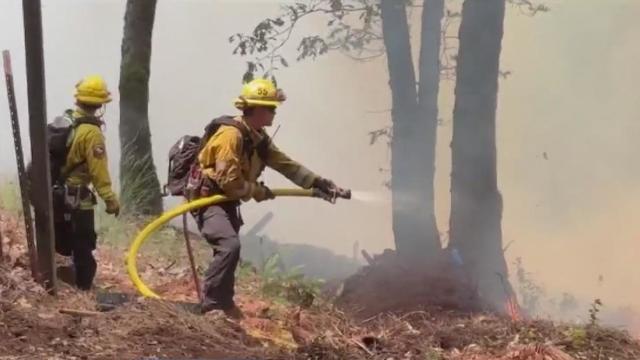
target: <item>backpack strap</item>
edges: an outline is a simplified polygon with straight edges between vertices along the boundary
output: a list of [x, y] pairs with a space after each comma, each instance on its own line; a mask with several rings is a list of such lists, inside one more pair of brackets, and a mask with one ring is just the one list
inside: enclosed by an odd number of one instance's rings
[[[104, 124], [99, 118], [92, 116], [84, 116], [82, 117], [75, 118], [73, 123], [71, 126], [73, 131], [82, 124], [87, 124], [95, 126], [99, 128]], [[71, 165], [67, 171], [61, 171], [60, 176], [57, 183], [63, 184], [71, 173], [72, 173], [76, 170], [81, 166], [86, 163], [86, 159], [83, 160], [72, 165]], [[75, 132], [74, 135], [75, 138]]]
[[60, 176], [58, 180], [58, 183], [62, 184], [67, 180], [68, 176], [76, 170], [82, 165], [86, 163], [86, 160], [83, 160], [79, 162], [74, 164], [65, 172], [66, 171], [61, 171]]
[[103, 121], [98, 118], [94, 116], [83, 116], [81, 117], [75, 118], [74, 121], [73, 127], [75, 128], [82, 124], [88, 124], [93, 125], [100, 128], [104, 123]]
[[221, 125], [229, 126], [233, 126], [241, 132], [243, 141], [242, 145], [244, 153], [250, 155], [255, 150], [260, 158], [265, 161], [267, 154], [270, 139], [266, 133], [263, 133], [263, 139], [258, 144], [254, 144], [249, 130], [244, 125], [237, 121], [232, 116], [226, 115], [213, 119], [205, 128], [205, 134], [202, 139], [201, 145], [201, 149], [205, 146], [208, 141], [215, 133]]
[[267, 160], [268, 154], [269, 146], [271, 142], [271, 138], [264, 130], [262, 133], [263, 138], [259, 143], [255, 145], [255, 149], [257, 153], [259, 158], [264, 162], [266, 163], [266, 158]]

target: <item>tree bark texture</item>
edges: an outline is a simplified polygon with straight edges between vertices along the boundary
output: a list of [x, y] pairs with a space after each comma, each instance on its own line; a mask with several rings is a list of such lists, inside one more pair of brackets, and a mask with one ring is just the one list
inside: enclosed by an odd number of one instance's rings
[[120, 177], [121, 194], [124, 211], [128, 214], [147, 215], [156, 215], [162, 212], [162, 198], [159, 181], [153, 160], [148, 111], [150, 66], [152, 43], [152, 35], [156, 5], [156, 0], [146, 0], [142, 1], [128, 0], [126, 6], [123, 38], [121, 51], [122, 55], [119, 89], [120, 93], [120, 123], [119, 127], [121, 146]]
[[[384, 44], [386, 51], [392, 97], [391, 176], [393, 230], [398, 254], [411, 262], [428, 262], [440, 254], [441, 247], [434, 217], [433, 188], [435, 137], [431, 140], [428, 134], [428, 119], [420, 111], [415, 73], [411, 53], [409, 29], [405, 3], [394, 0], [382, 0], [381, 5]], [[429, 93], [425, 88], [421, 93]]]
[[505, 6], [505, 0], [466, 0], [463, 5], [459, 39], [460, 43], [457, 64], [452, 146], [452, 167], [451, 186], [452, 198], [450, 224], [450, 245], [459, 251], [468, 273], [476, 284], [483, 300], [496, 310], [504, 311], [505, 302], [512, 292], [507, 276], [507, 267], [502, 248], [501, 218], [502, 214], [502, 198], [497, 186], [496, 142], [496, 116], [499, 68]]

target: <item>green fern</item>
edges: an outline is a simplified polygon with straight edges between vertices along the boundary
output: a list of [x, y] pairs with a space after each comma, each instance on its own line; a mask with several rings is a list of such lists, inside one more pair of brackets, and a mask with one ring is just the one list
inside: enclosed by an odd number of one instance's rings
[[322, 281], [313, 279], [306, 278], [300, 271], [303, 266], [298, 266], [287, 270], [280, 254], [276, 252], [269, 257], [265, 262], [261, 272], [262, 280], [263, 281], [261, 289], [264, 294], [278, 301], [291, 303], [305, 307], [310, 307], [320, 292]]

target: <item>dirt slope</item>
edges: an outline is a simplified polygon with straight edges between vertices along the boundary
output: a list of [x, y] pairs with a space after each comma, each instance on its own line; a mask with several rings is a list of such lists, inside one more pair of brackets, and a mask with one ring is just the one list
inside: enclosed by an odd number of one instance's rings
[[[237, 301], [246, 316], [236, 323], [219, 317], [194, 315], [169, 303], [140, 299], [111, 311], [83, 316], [60, 313], [66, 309], [96, 311], [95, 293], [80, 293], [62, 283], [57, 297], [47, 296], [30, 278], [24, 252], [24, 236], [17, 218], [0, 211], [0, 228], [4, 253], [0, 266], [0, 359], [139, 359], [143, 358], [218, 359], [451, 359], [465, 360], [512, 359], [530, 360], [611, 359], [640, 359], [640, 344], [625, 333], [609, 329], [563, 325], [542, 321], [513, 321], [507, 318], [465, 311], [459, 305], [451, 306], [450, 300], [460, 298], [443, 295], [461, 294], [444, 282], [426, 291], [422, 288], [402, 292], [403, 287], [416, 285], [397, 283], [390, 287], [389, 276], [404, 271], [386, 263], [369, 266], [344, 283], [341, 307], [319, 300], [309, 309], [267, 298], [260, 290], [261, 278], [257, 275], [243, 276], [238, 287]], [[168, 300], [195, 301], [186, 260], [169, 261], [143, 258], [139, 259], [142, 277]], [[135, 293], [124, 271], [121, 251], [102, 247], [97, 253], [100, 269], [96, 283], [103, 290]], [[403, 299], [402, 294], [412, 296], [394, 304], [390, 299]]]

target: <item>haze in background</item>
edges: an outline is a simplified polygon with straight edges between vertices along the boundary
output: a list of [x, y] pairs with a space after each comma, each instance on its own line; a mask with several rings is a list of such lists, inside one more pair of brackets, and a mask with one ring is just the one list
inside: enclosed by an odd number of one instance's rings
[[[573, 293], [582, 298], [601, 298], [606, 304], [640, 306], [640, 269], [637, 265], [640, 236], [635, 207], [640, 201], [637, 135], [640, 131], [640, 94], [636, 85], [640, 77], [640, 47], [636, 45], [640, 26], [635, 20], [640, 4], [633, 0], [548, 0], [551, 12], [531, 18], [512, 8], [507, 12], [501, 69], [513, 73], [501, 81], [498, 111], [498, 177], [504, 200], [503, 228], [505, 244], [514, 241], [507, 254], [510, 261], [520, 256], [537, 280], [553, 291]], [[388, 191], [382, 184], [387, 181], [389, 154], [383, 141], [370, 147], [368, 132], [390, 124], [388, 79], [384, 59], [361, 65], [337, 54], [316, 61], [296, 64], [278, 74], [279, 85], [286, 90], [289, 100], [278, 110], [276, 143], [285, 151], [319, 173], [378, 201], [341, 202], [336, 206], [308, 199], [285, 199], [243, 207], [245, 220], [250, 225], [271, 209], [276, 215], [268, 227], [268, 234], [277, 241], [326, 247], [340, 254], [351, 255], [354, 241], [372, 253], [393, 246]], [[232, 99], [240, 89], [240, 79], [245, 67], [244, 59], [232, 56], [227, 36], [248, 30], [261, 19], [279, 12], [275, 1], [164, 1], [158, 1], [152, 58], [150, 117], [155, 157], [162, 183], [166, 177], [166, 151], [181, 134], [200, 134], [207, 121], [220, 114], [233, 113]], [[50, 118], [72, 104], [73, 85], [82, 75], [95, 72], [104, 74], [115, 95], [106, 113], [110, 166], [117, 183], [118, 141], [118, 80], [124, 1], [44, 0], [43, 7], [48, 113]], [[0, 3], [0, 47], [12, 50], [22, 130], [26, 141], [28, 129], [21, 0], [5, 0]], [[437, 167], [437, 215], [441, 232], [448, 231], [451, 117], [453, 82], [444, 82], [442, 86]], [[5, 89], [0, 86], [0, 173], [13, 173], [15, 168]], [[271, 187], [289, 186], [289, 182], [271, 171], [264, 178]], [[322, 22], [306, 24], [302, 31], [322, 30]]]

